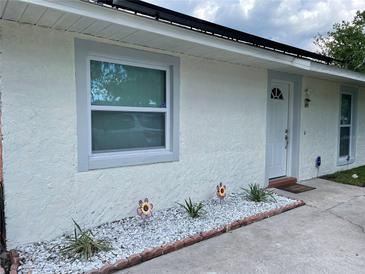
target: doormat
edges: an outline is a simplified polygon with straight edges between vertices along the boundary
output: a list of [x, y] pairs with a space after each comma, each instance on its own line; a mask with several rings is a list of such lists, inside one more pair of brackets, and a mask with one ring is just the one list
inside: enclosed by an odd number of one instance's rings
[[300, 184], [290, 184], [292, 185], [279, 186], [275, 188], [279, 189], [293, 193], [297, 194], [300, 193], [316, 189], [316, 188]]

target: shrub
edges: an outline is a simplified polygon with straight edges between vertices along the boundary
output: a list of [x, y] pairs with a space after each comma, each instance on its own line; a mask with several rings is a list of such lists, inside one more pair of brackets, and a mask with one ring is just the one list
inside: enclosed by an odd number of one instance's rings
[[178, 203], [181, 207], [185, 209], [188, 214], [191, 218], [197, 218], [201, 216], [204, 212], [204, 208], [203, 210], [204, 204], [203, 206], [202, 202], [197, 203], [193, 203], [190, 197], [189, 196], [189, 200], [185, 200], [185, 204], [182, 204]]
[[245, 198], [251, 201], [258, 202], [268, 202], [269, 200], [276, 201], [273, 192], [261, 187], [259, 184], [250, 184], [248, 189], [242, 188], [244, 191], [244, 193], [243, 194]]
[[80, 226], [73, 220], [74, 224], [74, 236], [69, 239], [69, 244], [62, 249], [62, 253], [67, 253], [72, 255], [76, 255], [84, 259], [88, 259], [96, 253], [100, 251], [106, 251], [111, 249], [109, 244], [106, 241], [94, 239], [94, 236], [90, 230], [82, 230]]

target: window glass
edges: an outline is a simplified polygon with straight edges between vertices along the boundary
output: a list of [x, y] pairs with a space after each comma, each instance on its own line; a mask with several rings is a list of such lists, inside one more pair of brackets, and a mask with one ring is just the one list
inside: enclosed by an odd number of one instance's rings
[[93, 153], [107, 152], [127, 150], [158, 148], [165, 148], [165, 113], [155, 112], [146, 113], [144, 112], [126, 112], [104, 111], [92, 111], [92, 149]]
[[284, 100], [282, 92], [279, 88], [273, 88], [271, 92], [271, 99]]
[[350, 127], [341, 127], [340, 130], [340, 152], [339, 150], [340, 157], [345, 157], [349, 155], [350, 153]]
[[341, 105], [341, 125], [346, 125], [351, 124], [351, 114], [352, 100], [352, 96], [348, 94], [342, 94]]
[[91, 60], [90, 65], [91, 95], [91, 104], [94, 105], [120, 106], [143, 107], [153, 107], [162, 108], [166, 107], [166, 71], [162, 70], [126, 65], [118, 64], [107, 62]]

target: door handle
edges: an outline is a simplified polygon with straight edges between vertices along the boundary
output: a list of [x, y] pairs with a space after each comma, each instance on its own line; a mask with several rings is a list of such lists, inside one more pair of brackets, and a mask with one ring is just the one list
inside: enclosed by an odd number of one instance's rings
[[285, 132], [285, 138], [284, 136], [285, 142], [285, 149], [289, 148], [288, 147], [289, 138], [288, 135], [288, 129], [286, 129]]

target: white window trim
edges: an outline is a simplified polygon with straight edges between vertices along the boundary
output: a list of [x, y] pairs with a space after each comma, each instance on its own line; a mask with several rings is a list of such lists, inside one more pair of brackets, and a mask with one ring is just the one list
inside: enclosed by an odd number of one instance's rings
[[[75, 61], [76, 71], [77, 105], [78, 161], [78, 171], [85, 171], [94, 169], [156, 163], [158, 162], [177, 161], [179, 158], [179, 138], [178, 134], [179, 124], [179, 60], [177, 57], [116, 46], [85, 40], [75, 39]], [[134, 107], [91, 105], [90, 82], [90, 60], [94, 60], [142, 67], [162, 70], [166, 71], [166, 107], [162, 108], [144, 107]], [[165, 113], [165, 148], [147, 149], [125, 151], [94, 153], [92, 152], [91, 119], [91, 110], [119, 111], [150, 112], [156, 112]]]
[[[357, 119], [357, 89], [353, 87], [346, 86], [342, 86], [340, 90], [339, 103], [339, 111], [338, 128], [337, 157], [337, 165], [341, 166], [342, 165], [346, 165], [354, 163], [356, 159], [356, 141]], [[341, 125], [341, 118], [342, 96], [344, 94], [351, 96], [351, 124]], [[344, 127], [350, 127], [350, 134], [349, 151], [349, 155], [344, 157], [340, 157], [340, 143], [341, 133], [340, 129]]]

